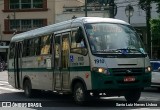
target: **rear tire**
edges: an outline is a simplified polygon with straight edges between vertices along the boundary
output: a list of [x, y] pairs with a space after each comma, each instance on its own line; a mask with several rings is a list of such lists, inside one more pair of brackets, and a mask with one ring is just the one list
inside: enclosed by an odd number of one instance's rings
[[25, 80], [24, 85], [24, 92], [26, 97], [31, 98], [33, 96], [33, 92], [32, 87], [30, 80]]
[[127, 91], [124, 97], [125, 97], [125, 99], [129, 102], [136, 102], [140, 99], [141, 93], [141, 91], [139, 90], [133, 90], [131, 91]]

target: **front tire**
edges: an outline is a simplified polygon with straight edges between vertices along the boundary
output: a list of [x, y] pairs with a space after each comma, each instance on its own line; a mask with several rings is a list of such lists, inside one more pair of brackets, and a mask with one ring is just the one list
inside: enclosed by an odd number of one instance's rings
[[77, 83], [74, 87], [73, 95], [74, 97], [75, 102], [80, 105], [84, 105], [87, 100], [87, 92], [83, 84], [81, 83]]
[[125, 97], [125, 99], [129, 102], [136, 102], [140, 99], [141, 93], [141, 91], [139, 90], [133, 90], [131, 91], [127, 91], [124, 97]]

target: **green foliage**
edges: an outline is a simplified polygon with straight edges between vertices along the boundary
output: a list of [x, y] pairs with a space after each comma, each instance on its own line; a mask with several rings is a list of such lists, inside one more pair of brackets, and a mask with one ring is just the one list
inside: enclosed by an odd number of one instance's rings
[[152, 34], [154, 39], [158, 38], [160, 35], [160, 17], [157, 19], [151, 19], [150, 21]]
[[145, 10], [146, 7], [149, 2], [149, 4], [152, 3], [156, 3], [157, 7], [157, 12], [160, 13], [160, 0], [139, 0], [139, 4], [142, 9]]

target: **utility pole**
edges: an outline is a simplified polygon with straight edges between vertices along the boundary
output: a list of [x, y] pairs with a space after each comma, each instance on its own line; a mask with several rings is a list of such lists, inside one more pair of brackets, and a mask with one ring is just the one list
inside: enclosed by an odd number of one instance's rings
[[112, 0], [111, 2], [110, 0], [109, 7], [110, 18], [114, 18], [114, 10], [115, 6], [114, 8], [115, 3], [114, 5], [114, 0]]
[[151, 29], [150, 25], [151, 13], [151, 5], [149, 4], [151, 4], [150, 0], [147, 0], [146, 5], [146, 19], [147, 33], [147, 44], [148, 54], [150, 58], [151, 56]]
[[14, 8], [13, 18], [14, 16], [13, 20], [14, 18], [14, 23], [16, 18], [15, 12], [15, 10]]
[[2, 41], [2, 34], [1, 31], [2, 33], [1, 25], [0, 23], [0, 45]]
[[85, 17], [87, 17], [87, 0], [85, 0]]
[[152, 46], [151, 48], [151, 27], [150, 23], [151, 15], [151, 0], [146, 0], [146, 1], [141, 3], [141, 7], [145, 12], [146, 10], [146, 31], [147, 37], [146, 35], [147, 39], [147, 47], [146, 45], [147, 52], [150, 58], [151, 58], [152, 53], [151, 55], [152, 50], [151, 52], [152, 48], [151, 50]]
[[117, 7], [114, 2], [114, 0], [101, 0], [101, 4], [104, 5], [109, 6], [109, 16], [110, 18], [114, 18], [117, 12]]
[[[16, 30], [17, 32], [16, 27], [16, 9], [14, 9], [13, 12], [13, 14], [11, 14], [13, 17], [12, 22], [13, 28], [12, 26], [13, 30], [11, 31], [14, 31], [13, 34], [16, 34]], [[11, 19], [9, 18], [11, 18], [9, 14], [7, 17], [9, 21], [9, 26], [11, 26]]]
[[13, 31], [14, 31], [13, 34], [14, 35], [15, 35], [17, 31], [16, 26], [16, 10], [14, 8], [14, 13], [13, 18], [14, 16], [14, 22], [13, 20], [15, 28]]

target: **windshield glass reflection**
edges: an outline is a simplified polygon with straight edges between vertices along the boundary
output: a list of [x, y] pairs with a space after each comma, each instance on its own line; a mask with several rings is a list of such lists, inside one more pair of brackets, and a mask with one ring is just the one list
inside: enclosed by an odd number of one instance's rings
[[85, 27], [92, 52], [94, 52], [99, 53], [97, 52], [106, 53], [118, 53], [125, 49], [128, 52], [133, 53], [144, 53], [144, 47], [141, 41], [141, 40], [138, 35], [135, 31], [131, 26], [118, 24], [102, 23], [95, 23], [93, 24], [85, 24]]

